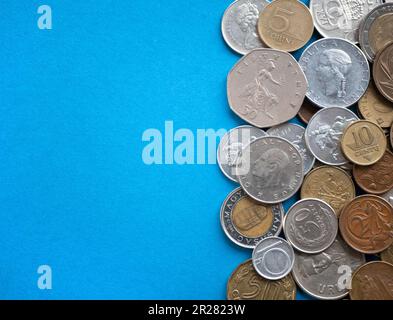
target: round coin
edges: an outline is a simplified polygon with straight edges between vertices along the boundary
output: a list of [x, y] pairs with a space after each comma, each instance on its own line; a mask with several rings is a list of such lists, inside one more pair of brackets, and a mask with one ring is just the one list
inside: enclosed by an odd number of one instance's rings
[[[393, 103], [393, 43], [391, 43], [378, 52], [374, 62], [373, 69], [373, 76], [376, 86], [381, 94], [387, 99]], [[393, 41], [393, 36], [391, 36], [391, 40]], [[393, 17], [392, 19], [392, 26], [393, 24]], [[393, 12], [391, 15], [393, 16]], [[392, 33], [393, 35], [393, 28]]]
[[393, 150], [393, 123], [392, 126], [390, 130], [390, 141], [391, 147]]
[[319, 111], [319, 108], [318, 108], [311, 103], [308, 99], [305, 99], [298, 113], [299, 118], [305, 123], [308, 124], [309, 122], [309, 121], [316, 112]]
[[383, 198], [389, 203], [393, 206], [393, 189], [390, 190], [384, 194], [381, 195], [382, 199]]
[[380, 257], [381, 255], [381, 260], [387, 262], [391, 264], [393, 264], [393, 245], [392, 245], [388, 247], [388, 248], [381, 252]]

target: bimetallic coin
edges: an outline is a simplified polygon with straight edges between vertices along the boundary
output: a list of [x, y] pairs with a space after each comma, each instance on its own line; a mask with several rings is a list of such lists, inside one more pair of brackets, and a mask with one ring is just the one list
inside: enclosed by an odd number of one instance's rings
[[238, 266], [229, 278], [227, 286], [227, 299], [230, 300], [295, 300], [296, 292], [296, 285], [291, 275], [289, 274], [285, 277], [279, 280], [273, 281], [262, 278], [255, 270], [251, 258]]
[[244, 148], [240, 160], [243, 164], [242, 169], [238, 171], [239, 182], [247, 194], [254, 199], [263, 203], [279, 203], [289, 198], [297, 192], [301, 185], [303, 180], [303, 161], [301, 155], [294, 145], [282, 138], [276, 137], [263, 137], [255, 140]]
[[288, 275], [291, 271], [294, 263], [294, 253], [293, 249], [289, 243], [280, 237], [268, 237], [259, 242], [253, 251], [252, 256], [253, 265], [255, 269], [264, 279], [275, 280], [281, 279]]
[[388, 248], [381, 252], [380, 257], [381, 255], [381, 260], [387, 262], [391, 264], [393, 264], [393, 245], [392, 245], [388, 247]]
[[235, 51], [241, 54], [245, 54], [256, 48], [265, 47], [265, 46], [260, 39], [257, 30], [257, 23], [260, 13], [268, 3], [266, 0], [238, 0], [231, 4], [224, 13], [221, 26], [223, 38], [230, 47]]
[[[387, 99], [393, 103], [393, 43], [390, 44], [379, 51], [375, 59], [373, 67], [373, 76], [376, 86], [381, 94]], [[393, 30], [392, 28], [391, 40], [393, 41]], [[393, 12], [392, 15], [392, 26], [393, 24]]]
[[350, 291], [350, 296], [351, 300], [393, 300], [393, 265], [380, 261], [373, 261], [365, 264], [356, 270], [352, 277], [352, 287]]
[[343, 282], [342, 285], [339, 280], [343, 273], [338, 271], [345, 266], [352, 272], [365, 263], [365, 258], [363, 254], [359, 253], [351, 248], [344, 242], [340, 236], [337, 236], [332, 245], [321, 253], [312, 255], [298, 252], [295, 252], [295, 263], [292, 272], [293, 277], [301, 289], [310, 295], [319, 299], [327, 300], [340, 299], [347, 295], [349, 291]]
[[351, 111], [345, 108], [333, 107], [322, 109], [315, 114], [310, 121], [306, 129], [305, 136], [306, 143], [309, 149], [316, 159], [325, 164], [338, 166], [346, 164], [348, 161], [344, 156], [341, 150], [340, 143], [342, 134], [345, 128], [352, 122], [358, 120], [358, 117]]
[[351, 247], [360, 252], [368, 254], [378, 253], [384, 250], [393, 243], [393, 207], [387, 201], [380, 197], [373, 195], [363, 195], [357, 197], [347, 204], [342, 210], [339, 221], [339, 227], [341, 234], [344, 239]]
[[305, 128], [299, 125], [291, 123], [286, 123], [270, 128], [266, 133], [270, 136], [277, 136], [285, 139], [292, 143], [297, 149], [300, 153], [303, 159], [304, 171], [305, 174], [310, 171], [313, 166], [315, 159], [314, 157], [306, 145], [305, 140], [304, 134], [305, 132]]
[[247, 125], [243, 125], [235, 128], [226, 133], [221, 139], [217, 151], [217, 161], [221, 170], [224, 174], [227, 177], [233, 181], [237, 182], [236, 171], [236, 165], [241, 166], [241, 163], [237, 163], [238, 158], [241, 154], [242, 149], [249, 143], [257, 138], [262, 137], [267, 135], [263, 130]]
[[281, 230], [284, 211], [282, 204], [272, 205], [266, 205], [259, 203], [247, 196], [243, 189], [239, 187], [230, 193], [223, 203], [221, 208], [220, 215], [221, 225], [225, 233], [232, 242], [242, 247], [249, 248], [254, 248], [258, 242], [267, 237], [271, 236], [275, 236], [279, 234]]
[[389, 203], [393, 206], [393, 189], [390, 190], [384, 194], [380, 196], [383, 198]]
[[322, 200], [314, 199], [304, 199], [295, 203], [288, 211], [284, 219], [284, 226], [283, 228], [286, 238], [293, 247], [302, 252], [310, 254], [313, 254], [321, 252], [328, 248], [333, 242], [337, 235], [338, 227], [338, 223], [336, 215], [332, 207]]
[[297, 114], [304, 99], [307, 88], [307, 82], [305, 76], [296, 60], [289, 54], [284, 52], [271, 49], [255, 49], [240, 60], [229, 73], [227, 79], [227, 90], [228, 100], [231, 110], [244, 120], [257, 127], [269, 127], [283, 123], [292, 118]]
[[319, 108], [318, 108], [309, 101], [307, 100], [309, 99], [305, 99], [298, 113], [299, 118], [305, 123], [308, 124], [309, 122], [309, 121], [316, 112], [319, 111]]
[[368, 166], [373, 164], [380, 160], [383, 156], [387, 146], [387, 143], [385, 135], [382, 129], [376, 124], [367, 120], [359, 120], [352, 123], [346, 127], [343, 133], [341, 143], [341, 148], [346, 158], [355, 164], [359, 165]]
[[299, 63], [305, 73], [309, 86], [306, 96], [315, 104], [323, 108], [334, 107], [348, 107], [356, 103], [364, 94], [368, 86], [370, 78], [370, 71], [368, 62], [362, 51], [355, 45], [346, 40], [335, 38], [327, 38], [316, 41], [306, 48], [302, 54]]

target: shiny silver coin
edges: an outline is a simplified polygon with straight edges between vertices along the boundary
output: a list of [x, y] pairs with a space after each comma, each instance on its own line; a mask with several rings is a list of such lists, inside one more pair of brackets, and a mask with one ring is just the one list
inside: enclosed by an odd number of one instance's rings
[[315, 158], [312, 154], [308, 148], [306, 144], [304, 135], [305, 133], [305, 128], [299, 125], [291, 123], [286, 123], [270, 128], [266, 133], [270, 136], [277, 136], [285, 139], [292, 143], [297, 149], [300, 153], [303, 159], [304, 170], [304, 174], [308, 173], [314, 165]]
[[359, 267], [365, 263], [365, 256], [351, 248], [344, 242], [340, 236], [337, 236], [332, 245], [321, 253], [312, 255], [298, 252], [295, 252], [295, 263], [292, 272], [293, 277], [301, 289], [310, 295], [319, 299], [327, 300], [340, 299], [347, 295], [349, 291], [348, 288], [351, 281], [351, 274]]
[[224, 13], [221, 26], [223, 38], [229, 46], [235, 51], [241, 54], [246, 54], [252, 50], [257, 48], [266, 47], [260, 39], [257, 29], [257, 23], [260, 13], [269, 2], [262, 0], [238, 0], [231, 4]]
[[305, 74], [309, 85], [307, 93], [307, 96], [313, 103], [322, 108], [334, 107], [348, 107], [355, 104], [364, 94], [368, 86], [370, 78], [370, 71], [368, 62], [364, 54], [357, 46], [346, 40], [335, 38], [324, 38], [313, 43], [305, 49], [300, 58], [299, 63]]
[[277, 280], [283, 278], [291, 272], [294, 262], [294, 253], [293, 249], [287, 241], [279, 237], [268, 237], [259, 242], [253, 251], [252, 258], [253, 265], [256, 271], [263, 277], [270, 280]]
[[383, 198], [393, 206], [393, 189], [391, 189], [391, 190], [381, 195], [379, 195]]
[[338, 107], [332, 107], [328, 108], [322, 109], [311, 118], [305, 132], [305, 138], [307, 146], [316, 159], [325, 164], [341, 166], [349, 162], [344, 156], [341, 150], [340, 143], [343, 132], [348, 125], [354, 121], [359, 120], [359, 118], [351, 111], [347, 109]]
[[247, 125], [243, 125], [235, 128], [226, 133], [221, 139], [217, 151], [217, 161], [221, 170], [224, 174], [227, 177], [231, 180], [237, 182], [238, 180], [236, 176], [236, 166], [241, 166], [241, 163], [237, 163], [238, 158], [241, 154], [242, 149], [252, 141], [260, 137], [267, 136], [266, 132], [258, 128], [251, 126]]
[[284, 226], [283, 228], [286, 238], [293, 247], [302, 252], [312, 254], [321, 252], [329, 247], [333, 242], [337, 235], [338, 229], [338, 220], [333, 208], [324, 201], [317, 199], [303, 199], [295, 203], [288, 211], [284, 219]]
[[304, 174], [303, 169], [303, 161], [300, 153], [293, 144], [282, 138], [276, 137], [263, 137], [255, 140], [243, 149], [242, 155], [239, 159], [242, 163], [242, 167], [237, 172], [241, 186], [249, 196], [258, 201], [270, 204], [279, 203], [289, 198], [297, 192], [302, 183]]
[[224, 201], [221, 208], [220, 215], [221, 225], [225, 233], [232, 242], [242, 247], [249, 248], [253, 248], [264, 238], [278, 235], [282, 228], [282, 223], [284, 211], [282, 204], [272, 205], [264, 205], [253, 200], [245, 193], [243, 189], [239, 187], [231, 192]]

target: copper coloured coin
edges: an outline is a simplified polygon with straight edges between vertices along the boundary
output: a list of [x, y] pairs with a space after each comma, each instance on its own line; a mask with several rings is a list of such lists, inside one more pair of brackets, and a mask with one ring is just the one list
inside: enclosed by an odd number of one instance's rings
[[314, 114], [319, 111], [319, 108], [314, 105], [307, 99], [305, 99], [298, 113], [299, 118], [305, 123], [308, 124], [308, 123]]
[[375, 59], [373, 67], [373, 77], [377, 88], [382, 95], [387, 99], [393, 103], [393, 43], [391, 43], [379, 51]]

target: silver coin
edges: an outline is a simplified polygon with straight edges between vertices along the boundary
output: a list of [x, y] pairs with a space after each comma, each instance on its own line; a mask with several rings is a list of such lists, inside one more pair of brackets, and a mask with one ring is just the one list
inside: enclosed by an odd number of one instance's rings
[[393, 189], [391, 189], [391, 190], [381, 195], [382, 199], [383, 198], [393, 206]]
[[311, 199], [304, 199], [297, 202], [289, 209], [284, 219], [284, 226], [283, 228], [286, 238], [293, 247], [302, 252], [311, 254], [321, 252], [329, 247], [333, 242], [337, 235], [338, 229], [338, 220], [333, 208], [324, 201], [310, 198]]
[[315, 26], [319, 33], [324, 37], [333, 37], [342, 38], [354, 43], [358, 43], [359, 33], [359, 29], [360, 23], [366, 14], [379, 5], [384, 2], [381, 0], [369, 0], [365, 1], [361, 0], [342, 0], [338, 1], [334, 0], [310, 0], [310, 8], [313, 18]]
[[221, 26], [223, 38], [230, 47], [235, 51], [241, 54], [246, 54], [252, 50], [257, 48], [266, 47], [260, 39], [257, 29], [257, 23], [260, 13], [269, 2], [262, 0], [239, 0], [234, 2], [228, 7], [224, 13]]
[[269, 127], [283, 123], [296, 116], [303, 102], [307, 88], [307, 82], [303, 72], [298, 63], [289, 53], [277, 50], [264, 48], [266, 49], [255, 49], [239, 60], [229, 73], [227, 79], [227, 93], [229, 105], [232, 111], [244, 120], [250, 124], [262, 128]]
[[299, 125], [291, 123], [286, 123], [270, 128], [266, 133], [271, 136], [276, 136], [281, 137], [287, 140], [293, 144], [297, 148], [301, 155], [303, 159], [304, 170], [304, 174], [308, 173], [314, 165], [315, 158], [310, 151], [307, 146], [305, 142], [305, 138], [304, 136], [305, 132], [305, 128]]
[[283, 278], [291, 272], [294, 262], [294, 253], [293, 249], [287, 241], [279, 237], [269, 237], [260, 241], [254, 249], [253, 251], [252, 258], [253, 265], [256, 271], [263, 277], [270, 280], [277, 280]]
[[349, 291], [347, 288], [351, 280], [351, 275], [357, 268], [365, 263], [365, 256], [351, 248], [344, 242], [340, 236], [337, 236], [332, 245], [321, 253], [312, 255], [298, 252], [295, 252], [295, 263], [292, 272], [293, 277], [301, 289], [310, 295], [319, 299], [330, 300], [339, 299], [347, 295]]
[[242, 188], [238, 187], [230, 193], [224, 201], [221, 208], [220, 215], [221, 225], [225, 233], [232, 242], [242, 247], [249, 248], [253, 248], [264, 238], [278, 235], [282, 228], [282, 223], [284, 211], [282, 204], [270, 205], [260, 204], [248, 197]]
[[348, 125], [354, 121], [359, 120], [359, 118], [351, 111], [347, 109], [338, 107], [332, 107], [330, 108], [326, 108], [319, 111], [311, 118], [305, 132], [305, 138], [307, 146], [316, 159], [325, 164], [339, 166], [348, 163], [348, 161], [343, 154], [341, 150], [340, 143], [343, 132]]
[[368, 86], [370, 78], [370, 71], [368, 62], [364, 54], [357, 46], [346, 40], [335, 38], [324, 38], [313, 43], [305, 49], [300, 58], [299, 62], [305, 74], [309, 84], [308, 90], [306, 95], [313, 103], [322, 108], [335, 107], [348, 107], [355, 104], [364, 94]]
[[218, 146], [217, 153], [217, 161], [221, 170], [224, 174], [227, 177], [233, 181], [237, 182], [238, 180], [236, 174], [236, 165], [241, 166], [241, 163], [237, 163], [237, 160], [243, 148], [252, 141], [260, 137], [267, 136], [266, 132], [261, 129], [251, 126], [247, 125], [243, 125], [232, 129], [228, 132], [222, 137]]
[[297, 192], [301, 185], [303, 180], [303, 161], [301, 155], [294, 145], [282, 138], [276, 137], [263, 137], [255, 140], [245, 147], [240, 158], [243, 164], [242, 168], [237, 171], [240, 184], [247, 194], [254, 199], [263, 203], [279, 203], [289, 198]]

